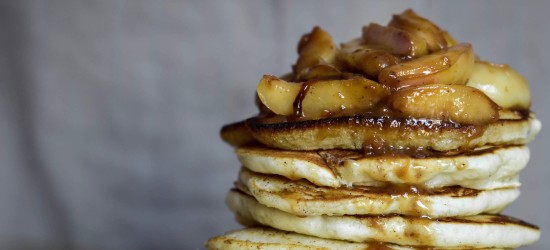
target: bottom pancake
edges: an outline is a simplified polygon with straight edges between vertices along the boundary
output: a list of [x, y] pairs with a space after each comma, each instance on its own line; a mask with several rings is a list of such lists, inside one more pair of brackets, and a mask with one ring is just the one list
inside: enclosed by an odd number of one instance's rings
[[232, 190], [227, 197], [227, 203], [231, 210], [236, 213], [237, 217], [241, 223], [248, 224], [255, 222], [282, 230], [295, 232], [322, 238], [342, 240], [357, 242], [370, 242], [374, 241], [385, 242], [402, 245], [465, 248], [513, 248], [533, 243], [540, 238], [540, 232], [537, 227], [510, 217], [494, 215], [480, 215], [476, 216], [432, 219], [421, 217], [409, 217], [396, 215], [378, 216], [311, 216], [301, 217], [262, 205], [252, 197], [238, 191]]
[[360, 187], [342, 188], [320, 187], [304, 180], [298, 181], [292, 181], [280, 176], [259, 174], [243, 168], [240, 173], [237, 188], [244, 192], [253, 196], [262, 204], [271, 207], [299, 216], [323, 215], [368, 214], [382, 215], [391, 213], [416, 216], [443, 217], [467, 216], [483, 213], [497, 213], [501, 211], [519, 196], [519, 190], [515, 188], [491, 190], [479, 190], [464, 188], [457, 186], [432, 189], [427, 189], [420, 187], [407, 185], [391, 184], [385, 187]]
[[[446, 249], [461, 250], [467, 250], [463, 248], [435, 248], [404, 246], [379, 242], [363, 243], [352, 242], [337, 240], [326, 239], [273, 229], [272, 228], [256, 227], [232, 231], [224, 235], [212, 238], [207, 241], [206, 246], [208, 250], [278, 250], [282, 249], [305, 250], [325, 250], [329, 249], [350, 250], [416, 250], [425, 249], [442, 250]], [[502, 248], [491, 248], [491, 250], [505, 250]]]

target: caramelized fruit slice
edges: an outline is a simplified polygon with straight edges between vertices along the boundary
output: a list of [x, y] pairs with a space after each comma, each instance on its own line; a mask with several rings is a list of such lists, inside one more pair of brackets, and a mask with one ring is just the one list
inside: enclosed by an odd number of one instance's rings
[[409, 117], [445, 120], [450, 120], [458, 123], [465, 124], [481, 125], [497, 121], [499, 119], [498, 106], [488, 97], [484, 93], [477, 89], [469, 86], [459, 85], [434, 84], [407, 88], [394, 93], [390, 98], [390, 102], [391, 108]]
[[422, 17], [418, 16], [415, 12], [409, 9], [398, 15], [394, 15], [388, 26], [397, 28], [408, 32], [414, 35], [422, 38], [426, 41], [429, 52], [433, 52], [438, 51], [447, 47], [447, 42], [445, 38], [441, 29], [430, 21]]
[[381, 85], [373, 81], [359, 77], [342, 80], [312, 81], [304, 83], [294, 83], [281, 80], [271, 76], [264, 76], [257, 88], [258, 97], [265, 106], [276, 114], [288, 116], [295, 114], [294, 103], [298, 102], [301, 109], [299, 115], [306, 119], [315, 119], [337, 114], [345, 115], [349, 115], [366, 111], [385, 97], [389, 95], [389, 91]]
[[298, 49], [299, 57], [295, 66], [294, 70], [297, 75], [308, 68], [320, 64], [331, 64], [335, 57], [336, 50], [336, 46], [333, 42], [332, 38], [329, 33], [316, 26], [310, 33], [304, 35], [301, 39], [298, 45]]
[[474, 68], [467, 85], [479, 89], [489, 97], [497, 104], [501, 107], [507, 109], [529, 109], [531, 102], [529, 87], [526, 79], [508, 65], [477, 61], [475, 64]]
[[364, 44], [387, 50], [394, 55], [406, 57], [416, 57], [424, 55], [428, 53], [427, 45], [425, 40], [406, 31], [392, 27], [388, 27], [373, 23], [363, 28], [362, 40]]
[[465, 84], [473, 69], [475, 56], [471, 45], [463, 43], [452, 47], [447, 48], [431, 54], [402, 63], [388, 67], [381, 71], [378, 78], [379, 82], [390, 87], [395, 90], [398, 90], [405, 87], [429, 84]]
[[357, 49], [351, 52], [346, 52], [344, 51], [338, 55], [339, 60], [348, 68], [355, 71], [359, 71], [370, 79], [377, 79], [379, 73], [383, 69], [396, 64], [401, 60], [387, 51], [378, 49], [362, 48], [364, 49]]
[[302, 87], [302, 83], [287, 82], [276, 77], [268, 75], [264, 75], [257, 87], [257, 93], [258, 97], [263, 104], [270, 110], [276, 114], [288, 116], [293, 114], [293, 103], [300, 90]]
[[325, 64], [321, 64], [313, 66], [312, 66], [305, 69], [300, 72], [296, 78], [297, 81], [302, 82], [300, 81], [305, 81], [313, 79], [320, 80], [337, 79], [341, 77], [342, 76], [342, 72], [335, 67], [331, 65]]
[[389, 95], [389, 91], [381, 85], [373, 81], [360, 77], [343, 80], [321, 81], [310, 83], [304, 98], [302, 102], [302, 107], [303, 117], [307, 119], [314, 119], [326, 117], [329, 115], [351, 115], [367, 111], [382, 99]]

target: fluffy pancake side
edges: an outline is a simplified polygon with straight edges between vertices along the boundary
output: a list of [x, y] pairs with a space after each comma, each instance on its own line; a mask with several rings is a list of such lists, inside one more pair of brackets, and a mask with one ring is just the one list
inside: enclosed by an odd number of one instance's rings
[[466, 216], [482, 213], [497, 213], [501, 211], [519, 196], [519, 191], [515, 188], [482, 191], [455, 186], [435, 189], [426, 189], [421, 187], [405, 185], [390, 185], [383, 187], [363, 187], [343, 188], [319, 187], [306, 181], [292, 181], [279, 176], [258, 174], [242, 168], [237, 185], [238, 189], [252, 196], [260, 203], [266, 206], [275, 208], [299, 216], [324, 215], [344, 215], [348, 214], [359, 215], [369, 214], [374, 215], [397, 214], [416, 216], [426, 216], [434, 218], [443, 217]]
[[[256, 227], [232, 231], [220, 236], [209, 239], [206, 244], [208, 250], [279, 250], [283, 249], [302, 250], [327, 250], [331, 249], [348, 250], [414, 250], [427, 249], [426, 247], [403, 246], [379, 242], [363, 243], [352, 242], [337, 240], [326, 239], [268, 228], [262, 227]], [[463, 248], [428, 248], [428, 249], [439, 250], [449, 249], [458, 250], [468, 250]], [[501, 249], [491, 248], [491, 250], [505, 250]]]
[[424, 158], [413, 157], [405, 154], [365, 156], [362, 152], [345, 150], [295, 151], [271, 149], [261, 146], [243, 146], [236, 149], [236, 153], [243, 166], [255, 172], [280, 175], [292, 180], [305, 179], [317, 185], [334, 187], [349, 186], [381, 186], [388, 182], [416, 185], [421, 185], [430, 188], [459, 185], [465, 187], [476, 189], [488, 189], [518, 187], [519, 183], [517, 179], [518, 172], [525, 167], [529, 159], [529, 149], [524, 146], [514, 146], [471, 151], [454, 154], [435, 155]]
[[455, 217], [436, 219], [431, 219], [423, 217], [408, 217], [396, 215], [380, 216], [311, 216], [301, 217], [262, 205], [252, 197], [237, 191], [230, 191], [227, 199], [227, 203], [231, 210], [234, 211], [239, 221], [247, 224], [254, 222], [280, 229], [323, 238], [362, 242], [381, 241], [402, 245], [448, 247], [479, 248], [513, 248], [532, 243], [539, 239], [541, 233], [537, 227], [522, 221], [505, 216], [493, 215], [479, 215], [467, 217]]

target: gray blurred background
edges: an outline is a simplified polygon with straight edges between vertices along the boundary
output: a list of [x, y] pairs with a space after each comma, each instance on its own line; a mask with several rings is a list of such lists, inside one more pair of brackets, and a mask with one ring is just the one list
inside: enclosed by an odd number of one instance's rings
[[239, 227], [224, 204], [224, 197], [236, 177], [239, 166], [232, 149], [220, 141], [219, 132], [221, 125], [255, 115], [254, 90], [263, 73], [278, 75], [288, 72], [296, 59], [296, 45], [300, 36], [317, 24], [329, 31], [338, 43], [360, 36], [361, 27], [371, 22], [387, 23], [392, 15], [409, 7], [446, 29], [460, 41], [470, 41], [481, 59], [509, 64], [529, 79], [533, 95], [533, 108], [543, 122], [544, 130], [531, 145], [533, 159], [522, 174], [522, 196], [505, 212], [541, 226], [544, 235], [538, 243], [524, 249], [550, 249], [550, 180], [549, 128], [550, 60], [550, 1], [241, 1], [147, 1], [143, 0], [85, 1], [58, 0], [44, 1], [5, 1], [0, 1], [0, 248], [45, 249], [202, 249], [207, 238]]

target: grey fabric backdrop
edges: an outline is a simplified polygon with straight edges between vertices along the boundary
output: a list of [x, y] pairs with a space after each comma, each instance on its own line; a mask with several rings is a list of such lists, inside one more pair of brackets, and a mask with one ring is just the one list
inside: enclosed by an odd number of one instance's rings
[[[87, 249], [200, 249], [208, 237], [239, 227], [224, 204], [224, 196], [236, 177], [239, 165], [230, 147], [221, 143], [218, 132], [223, 124], [245, 118], [256, 113], [253, 103], [254, 88], [263, 73], [280, 74], [287, 72], [296, 58], [295, 49], [298, 38], [315, 25], [320, 25], [330, 32], [337, 41], [346, 41], [359, 35], [362, 26], [370, 22], [386, 23], [391, 15], [410, 7], [447, 29], [460, 41], [470, 41], [482, 59], [510, 64], [529, 79], [533, 95], [533, 107], [546, 127], [532, 145], [532, 161], [522, 175], [522, 196], [505, 212], [540, 225], [546, 234], [550, 231], [549, 201], [550, 153], [549, 111], [550, 19], [547, 14], [550, 5], [549, 1], [405, 1], [172, 1], [120, 0], [112, 1], [0, 1], [0, 247]], [[550, 238], [544, 233], [542, 240], [527, 249], [550, 249]]]

